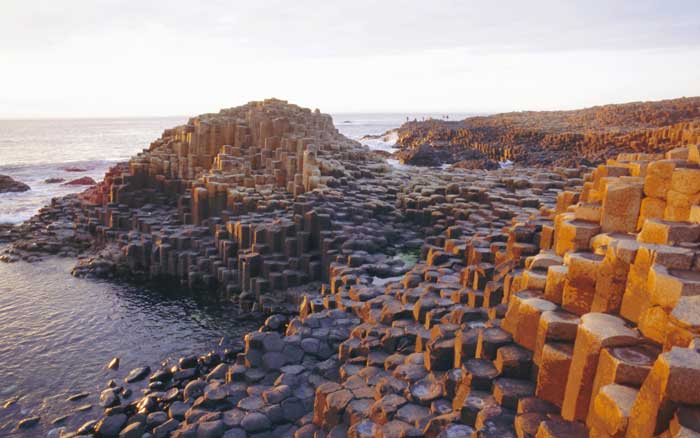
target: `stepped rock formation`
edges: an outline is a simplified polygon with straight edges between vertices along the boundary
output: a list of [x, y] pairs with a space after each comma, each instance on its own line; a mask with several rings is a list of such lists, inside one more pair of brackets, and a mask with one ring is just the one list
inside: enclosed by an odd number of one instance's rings
[[[78, 430], [79, 435], [142, 437], [146, 432], [156, 437], [429, 437], [700, 437], [700, 152], [697, 145], [673, 148], [664, 154], [621, 154], [596, 167], [513, 168], [493, 170], [391, 169], [360, 145], [337, 134], [329, 117], [272, 99], [196, 118], [186, 125], [167, 131], [149, 150], [110, 171], [102, 183], [81, 195], [58, 200], [18, 230], [8, 256], [78, 252], [94, 239], [104, 247], [100, 256], [84, 259], [75, 274], [137, 275], [154, 279], [172, 278], [188, 287], [225, 292], [244, 305], [277, 311], [297, 297], [297, 315], [272, 314], [260, 331], [248, 334], [241, 349], [181, 359], [177, 365], [156, 369], [141, 386], [150, 369], [135, 369], [122, 388], [106, 388], [104, 416]], [[413, 249], [421, 254], [415, 266], [407, 265], [395, 255]]]
[[546, 166], [551, 165], [576, 166], [585, 161], [597, 163], [619, 153], [660, 153], [678, 145], [695, 144], [700, 142], [700, 96], [653, 102], [645, 102], [600, 106], [572, 111], [513, 112], [480, 117], [472, 117], [459, 121], [432, 120], [406, 123], [398, 129], [397, 156], [405, 164], [428, 165], [452, 164], [463, 161], [474, 161], [479, 167], [492, 161], [510, 160], [528, 166]]

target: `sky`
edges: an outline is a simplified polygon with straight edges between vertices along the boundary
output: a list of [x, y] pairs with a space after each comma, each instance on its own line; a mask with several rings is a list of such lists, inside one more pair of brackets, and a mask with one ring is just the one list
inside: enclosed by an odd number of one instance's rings
[[571, 1], [323, 0], [196, 0], [0, 0], [0, 118], [148, 116], [192, 115], [274, 96], [326, 112], [494, 112], [518, 110], [572, 109], [601, 104], [700, 95], [700, 0], [599, 0]]

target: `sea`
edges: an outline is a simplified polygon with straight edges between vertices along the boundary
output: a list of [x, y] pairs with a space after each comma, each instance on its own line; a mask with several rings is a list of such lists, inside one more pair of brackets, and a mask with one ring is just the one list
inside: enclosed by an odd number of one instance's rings
[[[173, 361], [182, 355], [220, 349], [241, 340], [246, 332], [257, 329], [256, 323], [240, 318], [235, 306], [213, 301], [210, 297], [154, 288], [72, 277], [69, 273], [76, 260], [49, 258], [37, 263], [0, 263], [0, 437], [57, 437], [62, 429], [74, 430], [86, 421], [99, 418], [98, 398], [108, 379], [120, 380], [134, 367], [146, 365], [157, 367], [162, 360]], [[143, 150], [167, 129], [187, 122], [187, 116], [174, 117], [91, 119], [0, 120], [0, 173], [30, 185], [31, 191], [0, 194], [0, 223], [20, 223], [30, 218], [53, 198], [80, 191], [86, 187], [49, 183], [48, 179], [61, 179], [65, 182], [87, 176], [99, 181], [109, 167]], [[431, 118], [462, 119], [468, 114], [332, 114], [339, 132], [376, 150], [393, 151], [395, 136], [380, 136], [409, 120]], [[28, 430], [17, 430], [17, 421], [32, 416], [40, 416], [39, 424]], [[120, 357], [121, 365], [118, 371], [107, 370], [106, 364], [114, 357]], [[67, 396], [86, 391], [88, 396], [79, 402], [68, 402]]]

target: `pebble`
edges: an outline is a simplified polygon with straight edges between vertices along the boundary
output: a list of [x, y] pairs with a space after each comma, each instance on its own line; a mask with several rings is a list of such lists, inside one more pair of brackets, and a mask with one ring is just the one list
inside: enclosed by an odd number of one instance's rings
[[125, 382], [129, 383], [133, 383], [141, 380], [145, 378], [150, 372], [150, 367], [146, 366], [147, 367], [142, 367], [136, 368], [130, 371], [130, 372], [125, 379]]
[[121, 430], [119, 434], [119, 438], [142, 438], [144, 435], [145, 428], [143, 424], [138, 422], [134, 422], [129, 424]]
[[249, 412], [244, 417], [241, 422], [241, 426], [245, 431], [251, 433], [260, 432], [270, 429], [271, 424], [267, 416], [257, 412]]
[[107, 408], [120, 404], [120, 400], [115, 389], [106, 389], [101, 392], [100, 396], [99, 401], [100, 406]]
[[119, 368], [120, 360], [118, 357], [115, 357], [108, 363], [107, 368], [109, 369], [116, 370]]

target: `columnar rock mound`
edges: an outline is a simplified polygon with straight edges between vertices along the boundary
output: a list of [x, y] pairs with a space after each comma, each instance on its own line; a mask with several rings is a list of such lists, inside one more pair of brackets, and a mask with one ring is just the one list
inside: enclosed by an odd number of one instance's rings
[[567, 166], [577, 165], [584, 161], [599, 162], [618, 153], [661, 153], [678, 145], [694, 144], [700, 141], [700, 97], [600, 106], [572, 111], [513, 112], [482, 117], [472, 117], [456, 122], [437, 120], [408, 122], [398, 129], [398, 145], [402, 150], [397, 153], [399, 159], [408, 164], [422, 164], [426, 162], [451, 163], [473, 159], [509, 160], [530, 166], [562, 165]]

